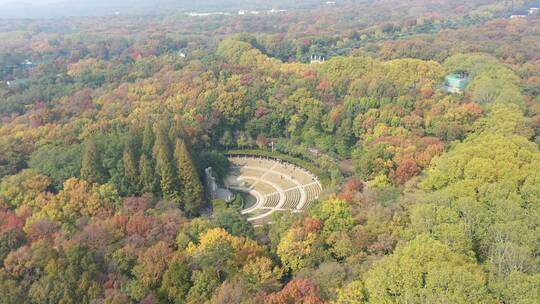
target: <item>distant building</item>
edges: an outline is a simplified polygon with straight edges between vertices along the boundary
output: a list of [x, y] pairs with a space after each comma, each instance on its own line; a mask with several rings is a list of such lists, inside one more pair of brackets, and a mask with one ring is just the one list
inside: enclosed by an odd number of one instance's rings
[[451, 74], [445, 77], [445, 86], [447, 91], [453, 94], [461, 94], [464, 90], [468, 84], [469, 80], [469, 77], [464, 73], [463, 72], [459, 73]]
[[205, 12], [201, 13], [197, 12], [189, 12], [185, 14], [191, 17], [204, 17], [218, 15], [228, 16], [232, 14], [225, 12]]
[[262, 13], [260, 11], [252, 10], [239, 10], [238, 13], [238, 15], [258, 15]]
[[334, 1], [328, 1], [324, 3], [327, 5], [336, 5], [336, 2]]
[[536, 7], [532, 7], [534, 8], [530, 8], [529, 11], [529, 15], [534, 16], [538, 16], [540, 13], [540, 8]]
[[265, 15], [269, 15], [286, 12], [286, 10], [284, 9], [278, 9], [272, 8], [274, 9], [261, 11], [253, 10], [238, 10], [237, 14], [240, 15], [244, 16], [245, 15], [259, 15], [263, 14]]
[[23, 65], [27, 65], [28, 66], [33, 65], [32, 61], [31, 61], [28, 59], [26, 59], [23, 63]]
[[517, 15], [511, 15], [510, 18], [511, 19], [525, 18], [528, 16], [520, 14], [515, 14]]
[[310, 58], [310, 63], [313, 64], [317, 64], [324, 63], [326, 60], [326, 58], [322, 56], [318, 56], [312, 55]]

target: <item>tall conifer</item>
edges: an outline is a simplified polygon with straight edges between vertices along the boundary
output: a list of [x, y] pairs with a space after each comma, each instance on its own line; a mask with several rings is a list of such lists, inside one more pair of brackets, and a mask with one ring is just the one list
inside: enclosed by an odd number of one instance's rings
[[158, 149], [156, 155], [156, 171], [160, 178], [160, 185], [162, 194], [165, 199], [174, 201], [180, 203], [178, 192], [178, 184], [173, 165], [170, 160], [165, 149]]
[[181, 138], [176, 140], [174, 155], [178, 170], [178, 174], [181, 186], [181, 197], [184, 204], [184, 211], [191, 216], [197, 215], [202, 207], [204, 198], [203, 195], [203, 188], [195, 165], [192, 159], [185, 143]]
[[143, 131], [142, 142], [142, 148], [141, 146], [142, 153], [144, 153], [148, 156], [150, 156], [152, 152], [153, 146], [154, 146], [155, 136], [152, 125], [152, 124], [149, 118], [146, 123]]
[[155, 172], [153, 167], [152, 162], [145, 154], [142, 154], [139, 163], [140, 178], [139, 179], [139, 187], [142, 193], [150, 193], [159, 194]]
[[179, 185], [176, 176], [176, 172], [174, 164], [172, 162], [172, 155], [168, 137], [167, 127], [164, 122], [157, 124], [155, 144], [153, 150], [153, 154], [156, 166], [155, 168], [160, 181], [160, 186], [162, 194], [165, 199], [174, 201], [180, 204], [180, 198], [178, 194]]
[[125, 184], [126, 189], [129, 194], [134, 194], [137, 189], [137, 185], [139, 178], [139, 173], [138, 166], [136, 160], [136, 155], [134, 149], [134, 142], [129, 138], [125, 141], [122, 159], [124, 171], [125, 180]]
[[102, 164], [101, 157], [101, 152], [94, 140], [90, 140], [85, 144], [85, 148], [83, 156], [81, 169], [80, 174], [81, 178], [91, 183], [106, 183], [106, 176], [105, 171]]

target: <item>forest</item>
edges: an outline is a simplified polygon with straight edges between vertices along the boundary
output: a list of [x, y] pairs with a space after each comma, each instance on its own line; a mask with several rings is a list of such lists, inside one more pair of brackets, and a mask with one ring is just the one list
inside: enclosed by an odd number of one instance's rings
[[[292, 5], [277, 13], [240, 15], [236, 9], [225, 15], [191, 16], [180, 11], [45, 19], [0, 19], [0, 303], [55, 303], [122, 304], [127, 303], [352, 304], [458, 303], [531, 304], [540, 302], [540, 14], [515, 17], [540, 4], [533, 1], [374, 0]], [[321, 180], [325, 190], [306, 212], [274, 212], [271, 222], [260, 226], [250, 223], [236, 200], [230, 203], [209, 199], [204, 170], [211, 166], [221, 184], [231, 168], [227, 155], [232, 151], [281, 158], [309, 170]], [[467, 81], [459, 91], [449, 91], [448, 75], [458, 75]], [[312, 62], [314, 55], [325, 62]]]

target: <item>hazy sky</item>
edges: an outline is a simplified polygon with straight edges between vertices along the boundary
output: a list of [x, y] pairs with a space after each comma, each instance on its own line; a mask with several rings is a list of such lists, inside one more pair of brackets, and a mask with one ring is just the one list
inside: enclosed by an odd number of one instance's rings
[[287, 8], [291, 6], [304, 5], [310, 5], [314, 3], [320, 3], [325, 0], [0, 0], [0, 19], [7, 18], [52, 18], [74, 16], [98, 16], [107, 15], [117, 11], [123, 14], [161, 13], [177, 10], [181, 11], [186, 10], [202, 11], [223, 10], [245, 9], [249, 8], [258, 9], [270, 8], [276, 5], [280, 7]]
[[7, 4], [46, 4], [58, 2], [61, 2], [61, 0], [0, 0], [0, 5]]
[[35, 4], [52, 3], [61, 1], [59, 0], [0, 0], [0, 4], [11, 3], [22, 3]]

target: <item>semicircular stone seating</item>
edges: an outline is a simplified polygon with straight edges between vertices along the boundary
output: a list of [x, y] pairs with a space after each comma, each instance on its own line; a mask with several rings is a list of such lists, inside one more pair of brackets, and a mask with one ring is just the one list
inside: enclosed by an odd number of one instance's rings
[[299, 212], [308, 209], [311, 203], [318, 198], [322, 191], [322, 186], [318, 179], [311, 173], [304, 169], [286, 162], [272, 159], [246, 156], [231, 156], [229, 159], [231, 163], [231, 169], [225, 181], [226, 186], [231, 189], [249, 193], [256, 198], [256, 203], [248, 208], [242, 210], [242, 213], [247, 215], [249, 221], [256, 225], [266, 224], [270, 222], [272, 217], [272, 213], [276, 211], [283, 211], [288, 210], [292, 212]]

